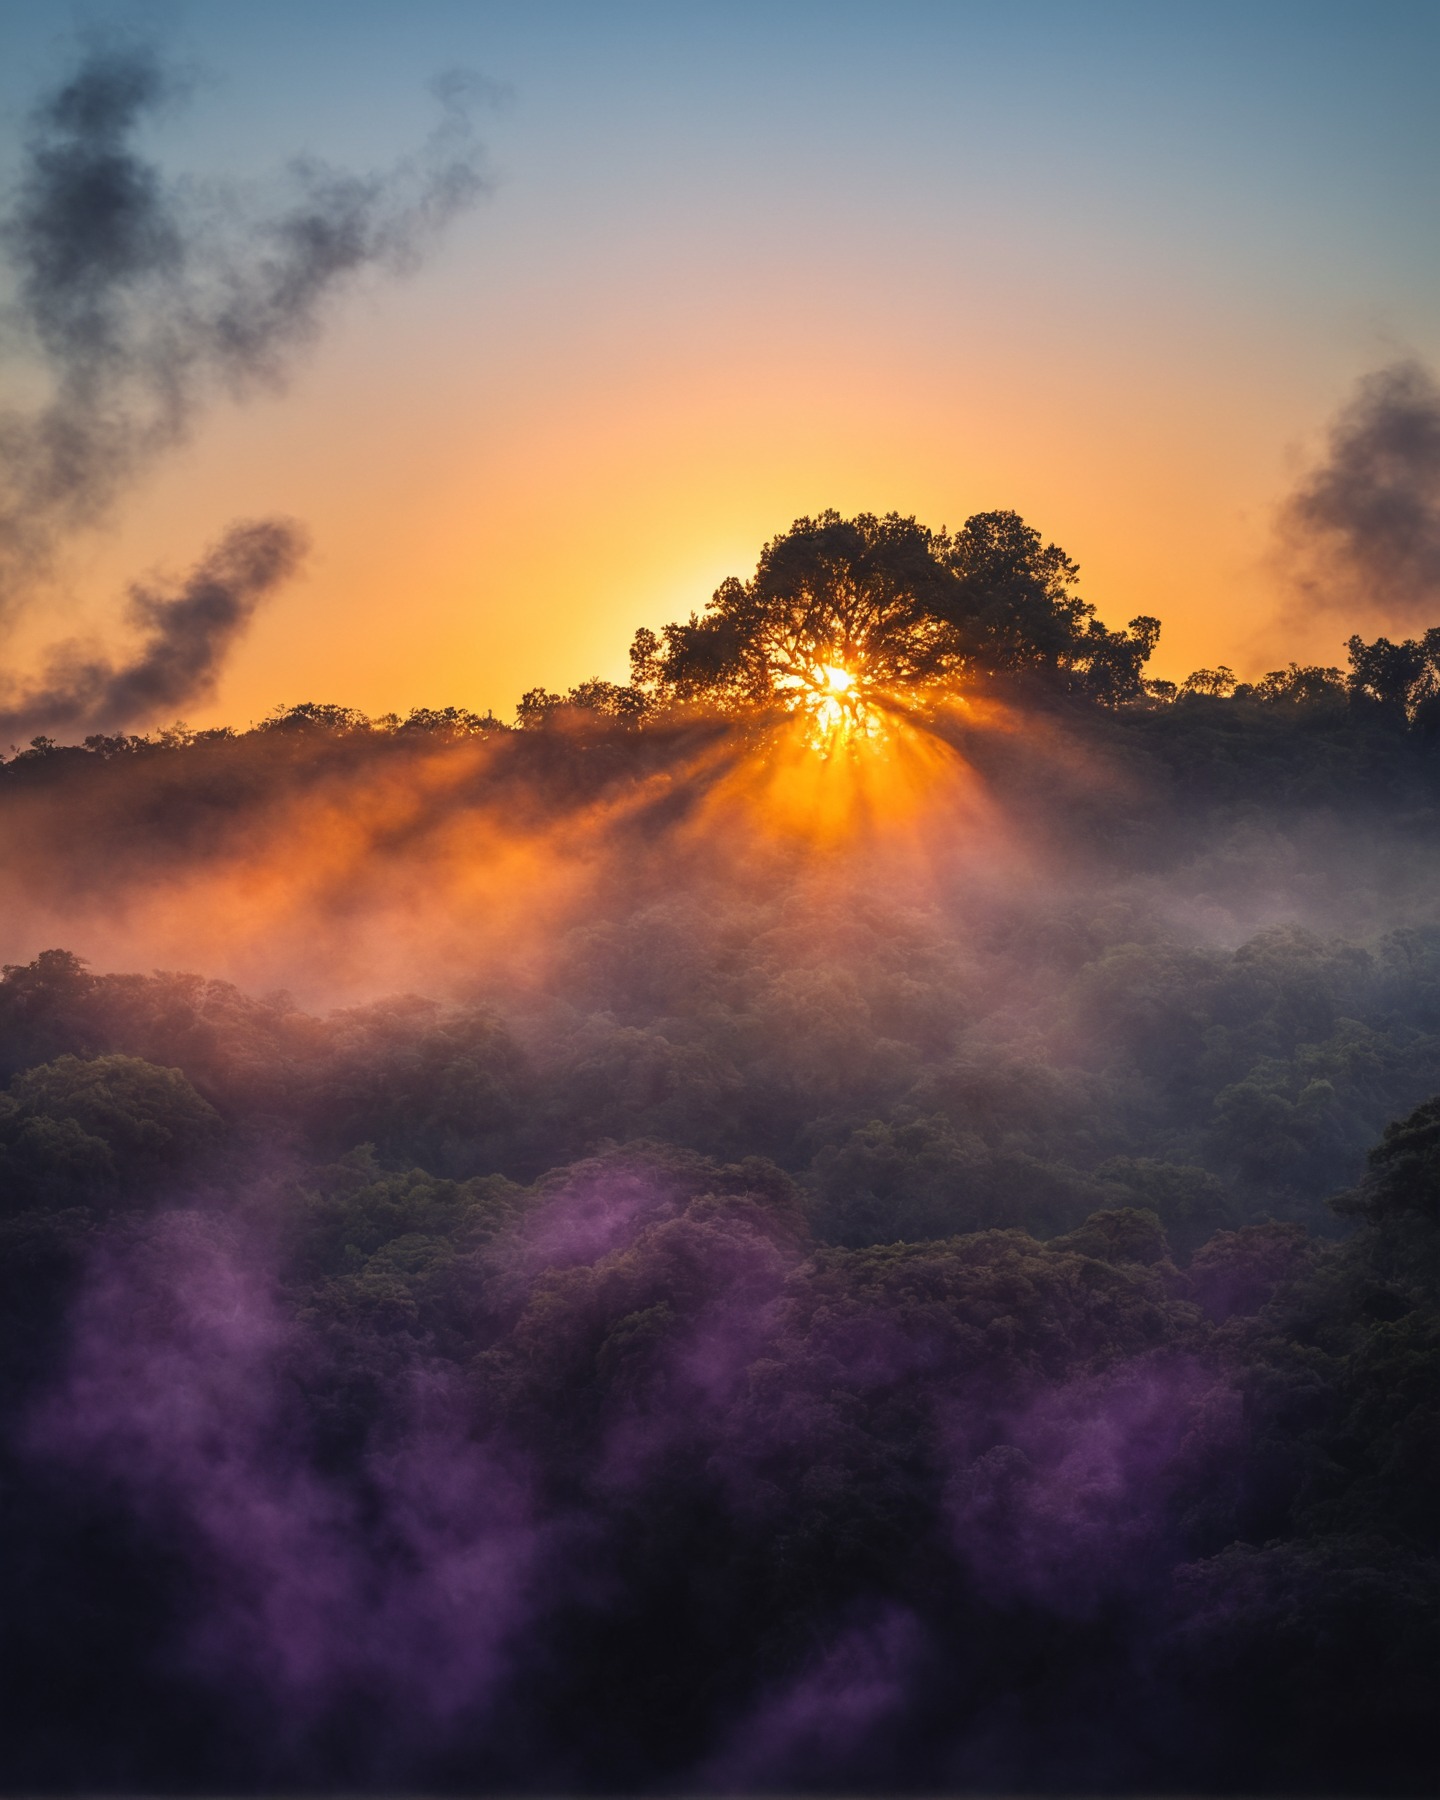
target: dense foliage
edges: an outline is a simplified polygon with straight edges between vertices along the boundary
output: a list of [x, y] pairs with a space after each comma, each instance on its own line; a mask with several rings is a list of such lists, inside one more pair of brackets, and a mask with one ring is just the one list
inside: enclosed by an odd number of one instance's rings
[[[22, 1789], [1054, 1790], [1419, 1792], [1430, 1770], [1434, 1651], [1440, 1039], [1440, 751], [1432, 719], [1440, 638], [1352, 645], [1351, 673], [1291, 667], [1248, 687], [1203, 670], [1177, 691], [1102, 688], [1088, 611], [1065, 611], [1069, 563], [993, 515], [942, 541], [888, 519], [799, 527], [708, 617], [745, 625], [703, 708], [689, 627], [646, 649], [649, 686], [532, 702], [518, 730], [451, 710], [374, 723], [342, 707], [291, 707], [253, 731], [37, 744], [0, 768], [4, 895], [13, 918], [66, 923], [79, 945], [173, 945], [198, 913], [224, 919], [228, 954], [266, 979], [105, 973], [58, 947], [8, 966], [0, 983], [0, 1480], [8, 1546], [0, 1579], [0, 1777]], [[762, 631], [837, 570], [877, 619], [899, 556], [932, 566], [981, 699], [930, 719], [919, 809], [823, 838], [772, 824], [770, 800], [791, 773], [734, 709], [764, 705]], [[971, 552], [990, 570], [990, 609], [958, 603]], [[1002, 605], [989, 556], [1006, 533], [1021, 553]], [[941, 638], [909, 621], [893, 654], [924, 658]]]
[[798, 522], [765, 547], [752, 580], [727, 579], [701, 617], [637, 634], [631, 654], [635, 685], [649, 700], [764, 705], [813, 684], [816, 666], [837, 665], [854, 671], [876, 692], [893, 698], [933, 684], [999, 673], [1042, 672], [1106, 700], [1139, 696], [1143, 666], [1159, 635], [1159, 622], [1146, 616], [1132, 621], [1129, 632], [1111, 633], [1096, 620], [1094, 607], [1071, 592], [1079, 567], [1011, 511], [975, 515], [955, 534], [932, 531], [907, 517], [863, 515], [848, 521], [831, 512]]
[[[1058, 1786], [1414, 1789], [1429, 1759], [1436, 1372], [1437, 1102], [1388, 1132], [1347, 1207], [1364, 1221], [1346, 1242], [1245, 1216], [1232, 1190], [1201, 1168], [1122, 1158], [1068, 1184], [1026, 1152], [1009, 1152], [1009, 1226], [977, 1230], [952, 1130], [913, 1124], [856, 1131], [808, 1184], [755, 1156], [728, 1164], [653, 1142], [611, 1149], [520, 1184], [499, 1173], [447, 1178], [365, 1148], [323, 1156], [372, 1123], [394, 1145], [515, 1109], [515, 1058], [493, 1026], [394, 1013], [287, 1027], [308, 1040], [303, 1089], [250, 1061], [278, 1022], [206, 984], [94, 981], [54, 954], [4, 984], [8, 1045], [130, 1035], [187, 1061], [216, 1108], [177, 1070], [120, 1053], [58, 1057], [15, 1078], [4, 1125], [11, 1208], [3, 1224], [7, 1409], [6, 1780], [29, 1787], [431, 1784], [446, 1786]], [[1089, 1216], [1041, 1238], [1019, 1223], [1029, 1194], [1047, 1209]], [[946, 1195], [967, 1217], [934, 1236]], [[301, 1137], [277, 1149], [277, 1114]]]

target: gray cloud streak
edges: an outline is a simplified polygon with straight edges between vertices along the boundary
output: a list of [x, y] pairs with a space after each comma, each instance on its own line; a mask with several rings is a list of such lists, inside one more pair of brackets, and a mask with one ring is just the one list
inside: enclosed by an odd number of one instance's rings
[[1296, 563], [1298, 583], [1306, 609], [1361, 615], [1398, 628], [1432, 625], [1440, 615], [1440, 387], [1424, 364], [1406, 359], [1367, 375], [1331, 429], [1326, 460], [1308, 476], [1282, 510], [1282, 533]]
[[36, 731], [101, 731], [166, 718], [188, 701], [207, 698], [213, 691], [228, 651], [247, 627], [258, 604], [293, 573], [305, 549], [304, 533], [294, 522], [273, 519], [234, 524], [171, 595], [138, 584], [131, 588], [127, 616], [143, 635], [138, 649], [128, 661], [89, 657], [69, 646], [53, 652], [45, 676], [27, 688], [0, 694], [0, 738]]
[[[186, 85], [150, 46], [92, 48], [71, 77], [34, 107], [0, 241], [14, 274], [13, 330], [48, 379], [47, 396], [32, 409], [0, 412], [0, 624], [34, 600], [72, 534], [103, 522], [156, 460], [185, 441], [209, 400], [282, 382], [298, 350], [318, 333], [330, 300], [370, 269], [394, 275], [414, 266], [439, 231], [487, 190], [472, 110], [495, 91], [475, 77], [452, 72], [433, 83], [443, 118], [420, 152], [385, 173], [355, 176], [307, 156], [288, 165], [282, 197], [266, 206], [238, 190], [205, 190], [171, 179], [134, 149], [133, 136]], [[152, 635], [133, 663], [93, 679], [90, 664], [68, 697], [48, 682], [32, 724], [138, 718], [150, 704], [171, 706], [206, 690], [248, 610], [218, 607], [213, 637], [206, 637], [207, 608], [136, 595], [130, 610]], [[268, 531], [271, 558], [289, 525], [239, 526], [192, 578], [203, 585]]]

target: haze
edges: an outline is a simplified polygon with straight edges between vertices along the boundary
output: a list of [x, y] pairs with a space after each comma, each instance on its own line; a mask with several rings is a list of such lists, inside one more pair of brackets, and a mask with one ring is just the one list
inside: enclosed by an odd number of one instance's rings
[[[431, 129], [435, 73], [463, 66], [486, 78], [474, 118], [490, 189], [405, 280], [351, 288], [285, 388], [209, 405], [180, 453], [156, 461], [101, 532], [70, 543], [61, 579], [17, 628], [12, 666], [76, 631], [115, 644], [125, 583], [152, 569], [191, 566], [235, 517], [299, 516], [316, 546], [306, 575], [269, 601], [211, 693], [176, 707], [195, 725], [259, 718], [278, 702], [333, 698], [375, 713], [444, 702], [507, 714], [522, 690], [622, 674], [630, 631], [685, 614], [796, 516], [825, 507], [912, 512], [935, 525], [1011, 505], [1080, 561], [1084, 592], [1112, 622], [1146, 611], [1166, 621], [1151, 673], [1178, 679], [1200, 664], [1257, 673], [1275, 661], [1270, 621], [1294, 609], [1294, 589], [1276, 561], [1276, 512], [1324, 450], [1324, 430], [1367, 373], [1440, 351], [1434, 193], [1436, 13], [1428, 5], [728, 7], [716, 14], [645, 7], [319, 4], [163, 9], [166, 55], [200, 75], [192, 96], [147, 121], [141, 143], [172, 176], [268, 182], [299, 151], [363, 172], [404, 162]], [[44, 11], [11, 9], [0, 31], [0, 95], [8, 161], [34, 98], [72, 66], [75, 41]], [[1393, 623], [1303, 609], [1282, 634], [1286, 652], [1338, 663], [1347, 630]], [[29, 394], [26, 344], [12, 336], [12, 392]], [[104, 26], [133, 22], [131, 10], [99, 4], [85, 15]]]

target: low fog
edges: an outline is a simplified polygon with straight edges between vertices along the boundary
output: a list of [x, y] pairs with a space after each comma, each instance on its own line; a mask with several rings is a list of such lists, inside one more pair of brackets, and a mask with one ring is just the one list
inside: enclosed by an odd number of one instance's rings
[[1304, 669], [1234, 693], [1212, 680], [1111, 706], [1055, 679], [998, 675], [885, 710], [875, 734], [818, 739], [803, 714], [622, 700], [614, 690], [530, 698], [517, 728], [451, 710], [371, 723], [339, 707], [295, 707], [253, 731], [37, 744], [0, 768], [8, 968], [0, 988], [7, 1312], [5, 1468], [15, 1554], [5, 1575], [6, 1780], [30, 1787], [661, 1789], [1240, 1788], [1413, 1790], [1428, 1749], [1425, 1633], [1433, 1527], [1420, 1500], [1434, 1377], [1425, 1360], [1440, 1038], [1433, 659], [1361, 643], [1348, 681]]
[[[0, 764], [0, 1786], [20, 1792], [1418, 1792], [1433, 1762], [1435, 1243], [1440, 1143], [1440, 628], [1435, 627], [1435, 387], [1409, 364], [1368, 381], [1285, 516], [1307, 613], [1353, 629], [1346, 664], [1149, 679], [1160, 619], [1104, 624], [1066, 553], [1007, 511], [940, 533], [901, 516], [799, 519], [697, 614], [634, 638], [631, 681], [524, 694], [512, 723], [447, 706], [374, 720], [332, 702], [285, 707], [246, 732], [153, 726], [216, 689], [229, 650], [303, 554], [302, 528], [281, 519], [233, 524], [176, 587], [131, 590], [129, 651], [66, 645], [0, 695], [11, 752]], [[37, 108], [3, 236], [49, 402], [0, 421], [0, 611], [13, 618], [216, 396], [279, 378], [353, 276], [402, 269], [483, 186], [464, 81], [441, 81], [442, 126], [420, 156], [379, 177], [297, 163], [279, 211], [231, 195], [213, 216], [134, 151], [135, 128], [175, 91], [163, 58], [101, 46]]]

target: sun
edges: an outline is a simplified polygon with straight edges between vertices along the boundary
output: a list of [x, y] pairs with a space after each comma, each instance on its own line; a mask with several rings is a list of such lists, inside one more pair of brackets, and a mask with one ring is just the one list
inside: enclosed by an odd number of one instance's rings
[[862, 664], [821, 660], [819, 656], [794, 659], [777, 686], [791, 708], [805, 723], [807, 741], [815, 748], [827, 752], [847, 744], [882, 735], [882, 717], [867, 686]]
[[837, 734], [848, 733], [858, 715], [858, 697], [855, 693], [856, 677], [852, 672], [839, 665], [820, 665], [817, 671], [818, 682], [809, 702], [809, 708], [820, 731], [829, 740]]

